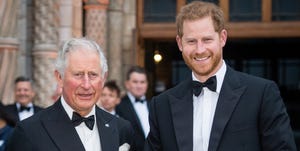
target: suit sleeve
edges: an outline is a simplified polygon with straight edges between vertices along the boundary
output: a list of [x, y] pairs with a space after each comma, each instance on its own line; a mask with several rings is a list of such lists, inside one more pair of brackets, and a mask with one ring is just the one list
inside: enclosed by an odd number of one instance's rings
[[157, 151], [161, 150], [161, 144], [160, 140], [159, 133], [158, 125], [156, 119], [156, 109], [155, 107], [156, 97], [153, 97], [153, 98], [150, 103], [149, 110], [149, 119], [150, 131], [145, 142], [145, 144], [144, 151]]
[[278, 150], [282, 151], [280, 150], [297, 151], [294, 138], [292, 130], [290, 125], [290, 121], [284, 104], [277, 86], [274, 82], [272, 82], [268, 84], [265, 87], [262, 100], [260, 119], [260, 126], [262, 146], [262, 150], [271, 150], [273, 151]]
[[118, 118], [119, 125], [121, 125], [120, 128], [119, 133], [120, 141], [119, 139], [120, 143], [119, 141], [120, 144], [118, 145], [124, 145], [122, 144], [126, 143], [130, 145], [130, 150], [133, 151], [135, 150], [135, 144], [133, 143], [134, 137], [134, 131], [130, 123], [130, 122], [127, 121], [121, 118]]
[[17, 125], [14, 130], [10, 138], [7, 143], [6, 150], [7, 151], [33, 151], [32, 143], [31, 143], [29, 138], [27, 137], [23, 128], [19, 125]]

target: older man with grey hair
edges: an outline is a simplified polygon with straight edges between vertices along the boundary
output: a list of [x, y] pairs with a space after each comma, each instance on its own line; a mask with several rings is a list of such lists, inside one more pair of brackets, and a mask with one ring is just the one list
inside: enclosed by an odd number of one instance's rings
[[7, 149], [10, 151], [31, 151], [35, 150], [40, 151], [116, 151], [120, 149], [125, 150], [129, 150], [133, 137], [133, 130], [129, 122], [114, 116], [102, 110], [95, 105], [99, 99], [107, 74], [107, 61], [100, 47], [93, 41], [83, 38], [75, 38], [66, 42], [58, 55], [55, 72], [54, 72], [58, 85], [62, 90], [62, 94], [58, 101], [53, 105], [30, 118], [21, 122], [16, 128], [11, 138], [8, 143]]

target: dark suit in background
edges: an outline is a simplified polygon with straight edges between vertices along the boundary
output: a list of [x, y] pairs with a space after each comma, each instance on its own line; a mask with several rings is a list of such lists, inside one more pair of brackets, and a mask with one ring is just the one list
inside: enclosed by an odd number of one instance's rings
[[34, 98], [36, 93], [34, 87], [33, 81], [28, 77], [23, 76], [19, 76], [15, 79], [14, 88], [14, 102], [16, 103], [5, 106], [5, 110], [13, 117], [15, 122], [18, 122], [33, 115], [41, 110], [42, 110], [42, 108], [35, 105], [33, 103]]
[[[19, 122], [20, 121], [19, 112], [19, 108], [18, 110], [17, 106], [16, 103], [12, 104], [5, 106], [5, 108], [6, 112], [10, 114], [13, 118], [15, 122]], [[35, 114], [40, 111], [44, 109], [38, 106], [34, 105], [33, 106], [33, 110], [34, 114]]]
[[[8, 143], [8, 151], [31, 151], [35, 150], [40, 151], [85, 151], [84, 147], [80, 139], [72, 122], [64, 109], [61, 104], [61, 101], [57, 101], [54, 105], [21, 122], [15, 129], [15, 131]], [[131, 146], [130, 142], [134, 139], [129, 136], [133, 136], [133, 130], [129, 122], [122, 119], [114, 116], [96, 107], [96, 118], [100, 138], [101, 142], [102, 151], [117, 151], [122, 144], [127, 143]]]
[[145, 69], [145, 68], [138, 66], [132, 66], [128, 71], [126, 75], [125, 87], [126, 87], [127, 94], [121, 99], [121, 103], [120, 104], [116, 106], [116, 113], [121, 117], [122, 117], [127, 120], [130, 121], [135, 131], [135, 137], [134, 142], [135, 150], [138, 151], [142, 151], [144, 148], [145, 139], [149, 132], [150, 126], [149, 128], [149, 123], [148, 119], [149, 115], [149, 105], [146, 99], [146, 93], [148, 88], [148, 84], [147, 73]]
[[[134, 140], [137, 151], [139, 151], [143, 150], [144, 146], [145, 138], [146, 137], [142, 128], [142, 126], [137, 114], [132, 103], [131, 102], [128, 96], [127, 95], [123, 97], [120, 104], [116, 107], [116, 114], [131, 122], [132, 126], [135, 131]], [[146, 101], [148, 106], [149, 103]]]

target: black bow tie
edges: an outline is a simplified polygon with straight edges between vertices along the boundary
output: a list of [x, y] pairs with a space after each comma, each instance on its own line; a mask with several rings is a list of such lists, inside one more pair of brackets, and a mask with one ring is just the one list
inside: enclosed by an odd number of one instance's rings
[[92, 115], [86, 118], [81, 116], [81, 115], [76, 112], [73, 112], [72, 121], [73, 125], [76, 126], [80, 125], [83, 121], [89, 129], [92, 130], [95, 122], [94, 115]]
[[199, 96], [204, 86], [205, 87], [206, 87], [212, 91], [216, 91], [216, 84], [217, 86], [216, 80], [216, 76], [212, 76], [214, 77], [210, 77], [206, 82], [202, 83], [198, 81], [193, 81], [193, 93], [195, 96]]
[[145, 100], [139, 98], [135, 98], [135, 102], [138, 102], [143, 103]]
[[24, 106], [20, 106], [19, 111], [19, 112], [26, 111], [30, 111], [31, 107]]

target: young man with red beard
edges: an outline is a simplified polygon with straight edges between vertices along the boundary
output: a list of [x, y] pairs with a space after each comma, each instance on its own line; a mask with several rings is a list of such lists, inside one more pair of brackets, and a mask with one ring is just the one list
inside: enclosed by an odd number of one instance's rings
[[277, 85], [272, 81], [249, 75], [244, 73], [238, 72], [228, 66], [223, 59], [223, 51], [227, 38], [227, 33], [223, 13], [215, 4], [201, 1], [195, 1], [182, 8], [177, 17], [177, 33], [176, 40], [185, 62], [192, 71], [191, 75], [184, 81], [167, 91], [151, 99], [149, 112], [150, 132], [147, 139], [144, 151], [255, 151], [297, 151], [288, 115]]

